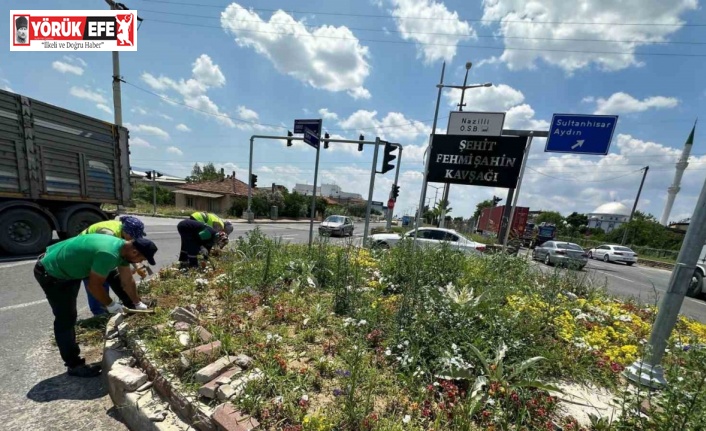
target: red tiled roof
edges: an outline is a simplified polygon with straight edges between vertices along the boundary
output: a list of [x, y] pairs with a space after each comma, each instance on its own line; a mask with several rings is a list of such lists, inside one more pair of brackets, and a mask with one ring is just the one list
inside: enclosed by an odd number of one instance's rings
[[225, 195], [229, 195], [248, 196], [248, 185], [240, 180], [231, 178], [227, 178], [223, 180], [209, 181], [197, 183], [187, 184], [178, 187], [178, 189], [224, 194]]

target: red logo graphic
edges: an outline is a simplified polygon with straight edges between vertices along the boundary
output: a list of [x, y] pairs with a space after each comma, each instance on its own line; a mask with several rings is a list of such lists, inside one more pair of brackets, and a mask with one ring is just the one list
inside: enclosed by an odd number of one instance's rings
[[119, 46], [134, 46], [134, 35], [133, 14], [126, 14], [124, 15], [116, 15], [117, 33], [117, 40]]

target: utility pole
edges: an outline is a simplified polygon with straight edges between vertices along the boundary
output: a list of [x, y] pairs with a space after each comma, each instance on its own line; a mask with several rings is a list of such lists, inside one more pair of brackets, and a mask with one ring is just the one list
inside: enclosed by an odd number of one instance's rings
[[631, 213], [628, 222], [625, 227], [624, 232], [621, 243], [621, 245], [625, 245], [627, 237], [628, 230], [630, 226], [630, 222], [633, 220], [634, 214], [636, 210], [641, 193], [649, 168], [649, 166], [647, 166], [642, 169], [644, 170], [641, 182], [638, 191]]
[[647, 356], [642, 360], [638, 360], [625, 370], [626, 377], [633, 382], [655, 388], [665, 386], [664, 371], [661, 365], [669, 337], [676, 323], [686, 292], [690, 285], [700, 253], [706, 240], [706, 183], [704, 183], [686, 234], [666, 292], [662, 298], [649, 340], [645, 350]]

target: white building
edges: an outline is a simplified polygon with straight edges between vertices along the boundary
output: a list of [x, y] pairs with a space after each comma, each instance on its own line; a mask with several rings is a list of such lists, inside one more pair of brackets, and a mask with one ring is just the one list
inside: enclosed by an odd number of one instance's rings
[[588, 227], [593, 228], [599, 228], [607, 233], [618, 228], [621, 224], [626, 223], [629, 219], [630, 211], [624, 204], [617, 202], [612, 202], [601, 205], [592, 212], [588, 214]]
[[[343, 192], [339, 186], [334, 184], [322, 184], [321, 187], [317, 187], [317, 196], [334, 198], [335, 199], [350, 199], [359, 200], [363, 199], [362, 194]], [[296, 184], [293, 191], [303, 195], [312, 195], [313, 185], [303, 184]]]

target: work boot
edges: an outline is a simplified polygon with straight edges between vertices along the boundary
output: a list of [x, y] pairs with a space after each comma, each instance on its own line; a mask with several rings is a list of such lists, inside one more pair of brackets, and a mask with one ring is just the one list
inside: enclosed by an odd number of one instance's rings
[[71, 376], [85, 378], [90, 378], [97, 377], [101, 375], [101, 364], [93, 364], [91, 365], [83, 364], [73, 367], [67, 369], [67, 374]]

